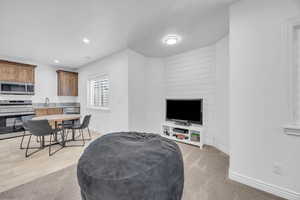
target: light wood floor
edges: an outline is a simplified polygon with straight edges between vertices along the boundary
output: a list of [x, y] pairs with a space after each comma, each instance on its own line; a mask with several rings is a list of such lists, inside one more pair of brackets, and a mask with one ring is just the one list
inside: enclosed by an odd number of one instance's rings
[[[53, 155], [49, 157], [48, 152], [48, 147], [32, 155], [28, 158], [25, 158], [25, 149], [21, 150], [19, 148], [21, 137], [4, 140], [0, 140], [0, 193], [7, 190], [31, 181], [35, 179], [49, 174], [72, 165], [76, 163], [84, 149], [90, 141], [86, 142], [85, 147], [67, 147], [60, 150]], [[82, 144], [82, 141], [68, 142], [67, 145], [78, 145]], [[92, 136], [93, 140], [98, 137], [100, 137], [100, 134], [92, 132]], [[56, 150], [60, 149], [60, 145], [54, 145], [52, 149], [53, 153]], [[38, 146], [39, 144], [35, 140], [34, 136], [31, 141], [33, 141], [32, 145]], [[28, 136], [24, 140], [23, 146], [27, 146]], [[85, 131], [85, 137], [89, 136]], [[47, 138], [46, 141], [50, 141]]]

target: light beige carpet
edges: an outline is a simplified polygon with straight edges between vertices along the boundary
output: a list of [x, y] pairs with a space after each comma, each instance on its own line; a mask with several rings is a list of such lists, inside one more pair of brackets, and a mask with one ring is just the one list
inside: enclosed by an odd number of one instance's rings
[[[229, 157], [214, 148], [206, 146], [203, 150], [189, 145], [179, 144], [183, 154], [185, 171], [185, 183], [183, 200], [282, 200], [282, 199], [235, 182], [228, 180], [227, 175], [229, 163]], [[0, 194], [0, 199], [3, 200], [80, 200], [80, 193], [76, 175], [76, 165], [72, 166], [35, 180], [29, 183], [25, 184], [4, 192]]]

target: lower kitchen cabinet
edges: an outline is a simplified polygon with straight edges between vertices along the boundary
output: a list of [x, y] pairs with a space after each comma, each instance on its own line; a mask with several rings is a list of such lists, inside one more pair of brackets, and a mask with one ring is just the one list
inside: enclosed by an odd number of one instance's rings
[[[61, 114], [63, 114], [63, 108], [37, 108], [39, 109], [35, 109], [35, 112], [36, 116], [52, 115]], [[55, 125], [55, 124], [56, 123], [52, 122], [49, 121], [50, 126], [52, 126], [52, 128], [56, 128]]]
[[38, 116], [48, 115], [63, 114], [63, 109], [61, 108], [37, 108], [39, 109], [35, 109], [35, 114]]

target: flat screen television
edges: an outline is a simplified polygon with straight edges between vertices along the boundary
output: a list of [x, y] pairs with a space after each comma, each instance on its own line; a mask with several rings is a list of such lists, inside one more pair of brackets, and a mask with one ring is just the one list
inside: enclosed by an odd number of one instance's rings
[[202, 125], [203, 120], [202, 109], [203, 100], [201, 99], [167, 99], [166, 102], [166, 120], [177, 121], [182, 121]]

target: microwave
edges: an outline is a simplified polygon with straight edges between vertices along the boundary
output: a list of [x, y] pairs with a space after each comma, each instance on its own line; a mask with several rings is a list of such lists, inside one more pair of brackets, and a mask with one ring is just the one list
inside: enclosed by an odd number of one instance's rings
[[32, 83], [27, 83], [9, 82], [0, 82], [0, 94], [25, 95], [34, 95], [34, 84]]

